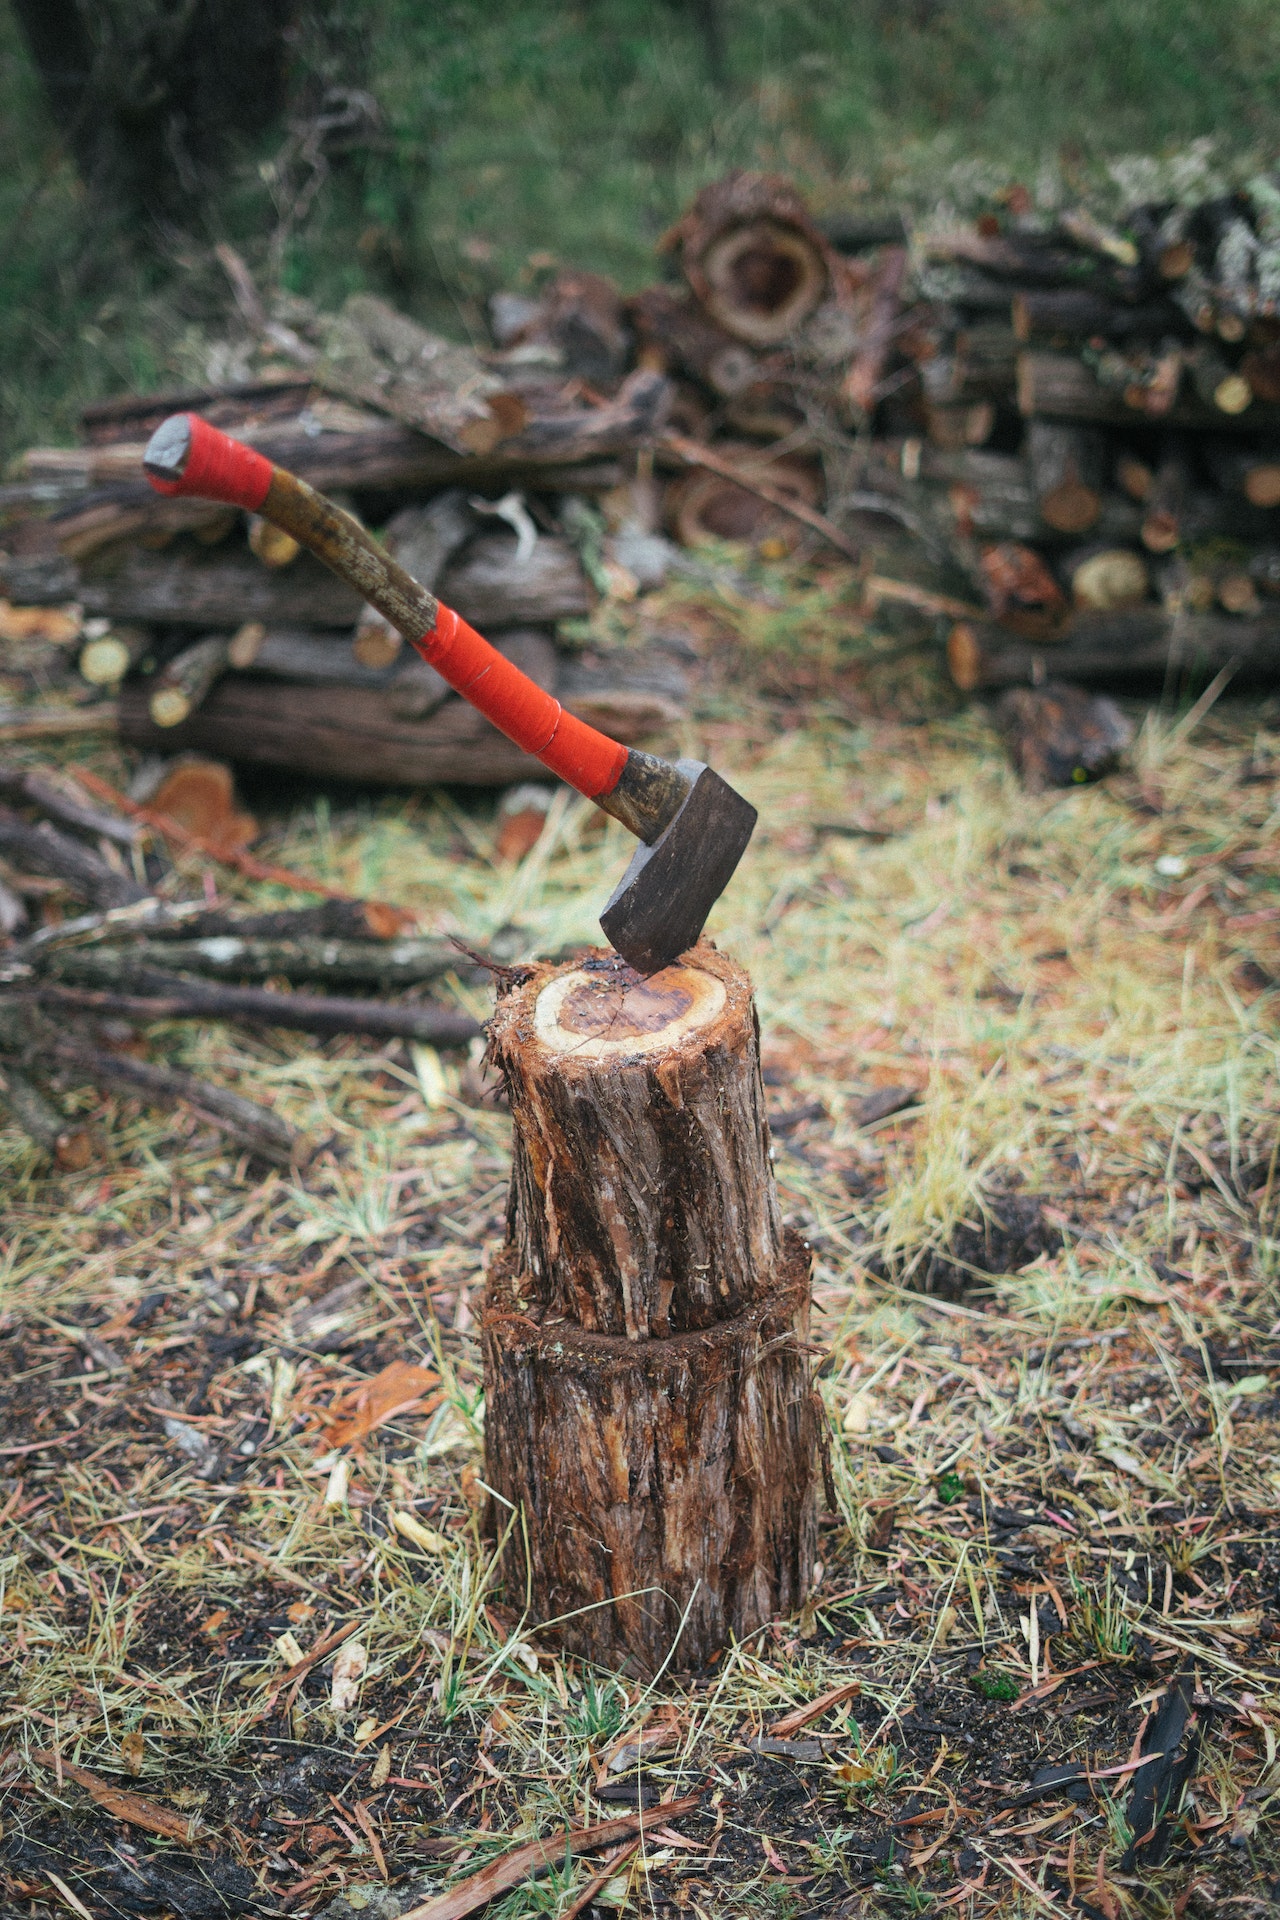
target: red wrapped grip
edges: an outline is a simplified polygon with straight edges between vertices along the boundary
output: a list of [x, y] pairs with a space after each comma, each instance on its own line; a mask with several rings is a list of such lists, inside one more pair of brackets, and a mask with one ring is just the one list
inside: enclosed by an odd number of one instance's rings
[[153, 489], [167, 496], [193, 496], [257, 512], [261, 509], [271, 485], [274, 469], [271, 462], [253, 449], [237, 441], [194, 414], [185, 415], [190, 432], [190, 447], [182, 477], [174, 481], [147, 474]]
[[441, 605], [435, 628], [415, 644], [419, 652], [442, 677], [511, 740], [588, 798], [598, 798], [614, 790], [628, 758], [628, 749], [566, 712], [553, 696], [545, 692], [448, 608]]

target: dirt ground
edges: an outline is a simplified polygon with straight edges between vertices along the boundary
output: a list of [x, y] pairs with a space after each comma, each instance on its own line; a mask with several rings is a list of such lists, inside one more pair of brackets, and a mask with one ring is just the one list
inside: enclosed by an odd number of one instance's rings
[[[1033, 798], [1021, 792], [981, 711], [954, 711], [889, 642], [860, 666], [829, 641], [844, 615], [829, 581], [794, 582], [786, 628], [769, 589], [736, 581], [651, 609], [754, 682], [726, 672], [679, 744], [716, 760], [762, 808], [764, 826], [709, 931], [756, 979], [783, 1209], [812, 1244], [834, 1501], [822, 1520], [822, 1577], [808, 1605], [696, 1673], [627, 1681], [562, 1658], [495, 1583], [480, 1526], [483, 1410], [475, 1326], [486, 1259], [503, 1232], [508, 1123], [475, 1062], [401, 1047], [153, 1028], [148, 1047], [276, 1106], [320, 1147], [304, 1178], [234, 1162], [197, 1120], [83, 1093], [99, 1155], [85, 1172], [52, 1174], [21, 1133], [0, 1130], [3, 1254], [0, 1276], [0, 1834], [5, 1916], [278, 1915], [385, 1920], [526, 1843], [701, 1789], [697, 1808], [603, 1854], [566, 1855], [498, 1897], [491, 1915], [726, 1915], [1247, 1914], [1280, 1900], [1274, 1816], [1280, 1625], [1276, 1012], [1280, 990], [1280, 703], [1229, 696], [1187, 725], [1175, 703], [1145, 712], [1129, 767], [1100, 786]], [[278, 807], [265, 844], [279, 857], [511, 957], [582, 943], [625, 855], [624, 835], [564, 798], [520, 867], [495, 866], [489, 800], [306, 795]], [[402, 1401], [367, 1384], [394, 1361], [414, 1365]], [[487, 990], [459, 979], [452, 996], [483, 1016]]]

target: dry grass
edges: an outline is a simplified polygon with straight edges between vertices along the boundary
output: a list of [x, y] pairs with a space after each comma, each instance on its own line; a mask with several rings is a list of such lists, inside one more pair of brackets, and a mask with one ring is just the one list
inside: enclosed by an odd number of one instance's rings
[[[823, 1525], [824, 1578], [803, 1613], [729, 1652], [709, 1674], [639, 1686], [561, 1660], [492, 1584], [479, 1526], [482, 1417], [474, 1323], [487, 1249], [502, 1232], [507, 1121], [461, 1101], [459, 1061], [176, 1028], [153, 1036], [166, 1053], [274, 1104], [327, 1148], [304, 1181], [258, 1177], [196, 1126], [115, 1100], [98, 1108], [103, 1157], [87, 1174], [51, 1176], [19, 1133], [0, 1130], [6, 1419], [0, 1461], [6, 1913], [317, 1913], [346, 1886], [440, 1887], [517, 1842], [595, 1818], [596, 1760], [622, 1734], [669, 1713], [678, 1739], [645, 1764], [647, 1781], [678, 1793], [705, 1781], [704, 1813], [678, 1822], [688, 1846], [650, 1835], [597, 1897], [599, 1914], [1245, 1914], [1274, 1896], [1280, 1600], [1275, 1015], [1280, 718], [1225, 702], [1190, 731], [1150, 718], [1130, 771], [1095, 789], [1028, 799], [975, 712], [909, 725], [881, 718], [835, 646], [802, 728], [793, 709], [716, 701], [685, 742], [732, 768], [769, 823], [710, 929], [757, 980], [785, 1208], [812, 1240], [838, 1510]], [[535, 952], [582, 940], [626, 848], [575, 802], [557, 802], [550, 832], [517, 871], [493, 868], [487, 808], [440, 799], [321, 803], [279, 824], [273, 854], [418, 910], [425, 924]], [[1124, 1865], [1136, 1737], [1176, 1674], [1189, 1675], [1201, 1739], [1186, 1802], [1163, 1864]], [[430, 1401], [334, 1456], [315, 1418], [341, 1391], [402, 1356], [439, 1373]], [[200, 1821], [192, 1847], [122, 1823], [35, 1755], [46, 1751]], [[332, 1713], [330, 1660], [277, 1698], [292, 1652], [351, 1622], [369, 1660], [352, 1709]], [[728, 588], [709, 602], [673, 594], [659, 616], [776, 648], [770, 607]], [[504, 1897], [503, 1916], [566, 1914], [595, 1867], [584, 1861]], [[790, 1710], [853, 1678], [862, 1688], [772, 1755], [747, 1745]], [[328, 1341], [290, 1311], [350, 1281]], [[1084, 1783], [1020, 1802], [1038, 1768], [1074, 1761]], [[898, 1113], [863, 1126], [869, 1096], [892, 1086], [912, 1094]], [[804, 613], [831, 635], [831, 594]]]

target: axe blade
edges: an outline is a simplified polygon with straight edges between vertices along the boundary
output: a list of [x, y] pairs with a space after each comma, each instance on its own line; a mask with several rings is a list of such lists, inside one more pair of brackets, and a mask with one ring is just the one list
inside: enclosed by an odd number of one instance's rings
[[755, 827], [758, 811], [703, 762], [679, 761], [678, 766], [691, 782], [690, 790], [670, 823], [652, 845], [640, 845], [605, 907], [599, 923], [611, 945], [635, 971], [648, 975], [669, 965], [697, 942], [709, 913], [735, 871]]

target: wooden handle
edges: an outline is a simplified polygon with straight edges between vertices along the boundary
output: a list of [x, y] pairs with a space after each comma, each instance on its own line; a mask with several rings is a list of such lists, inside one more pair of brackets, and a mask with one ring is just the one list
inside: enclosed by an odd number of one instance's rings
[[160, 493], [208, 498], [256, 513], [291, 535], [361, 593], [449, 684], [509, 738], [585, 796], [607, 806], [631, 758], [628, 749], [576, 718], [398, 566], [359, 522], [295, 476], [193, 414], [170, 416], [152, 436], [143, 461], [151, 485]]

